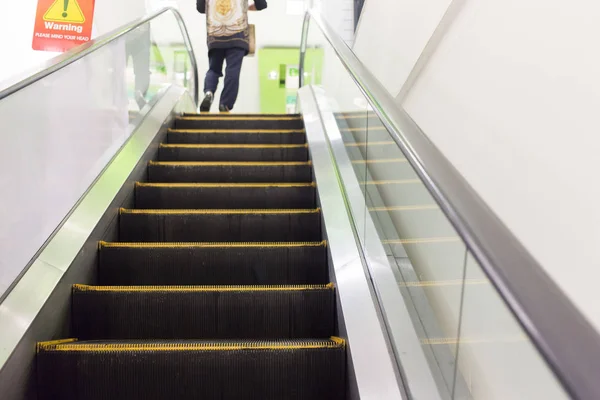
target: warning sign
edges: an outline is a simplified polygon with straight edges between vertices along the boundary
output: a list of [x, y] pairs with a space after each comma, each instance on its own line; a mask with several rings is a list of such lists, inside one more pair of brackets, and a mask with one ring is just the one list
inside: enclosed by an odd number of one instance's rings
[[59, 52], [63, 52], [84, 43], [88, 42], [91, 38], [95, 0], [38, 0], [38, 5], [34, 30], [32, 48], [35, 50]]

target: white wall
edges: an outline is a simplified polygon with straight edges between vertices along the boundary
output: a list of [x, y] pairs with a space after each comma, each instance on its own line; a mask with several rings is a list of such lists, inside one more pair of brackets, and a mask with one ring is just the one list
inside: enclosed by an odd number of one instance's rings
[[[567, 3], [556, 0], [454, 0], [446, 17], [448, 0], [367, 0], [362, 22], [355, 42], [355, 52], [390, 91], [398, 100], [420, 126], [593, 324], [600, 330], [600, 302], [596, 283], [600, 268], [600, 210], [595, 203], [600, 196], [598, 180], [600, 142], [598, 112], [600, 103], [600, 58], [595, 50], [600, 32], [600, 3], [587, 0], [576, 0]], [[538, 390], [551, 376], [533, 378], [534, 385], [514, 381], [513, 391], [497, 392], [502, 385], [490, 372], [493, 365], [507, 371], [515, 361], [529, 362], [534, 353], [506, 351], [506, 347], [499, 345], [496, 349], [464, 348], [460, 363], [477, 398], [524, 398], [522, 393]], [[474, 333], [485, 324], [500, 323], [489, 319], [494, 313], [503, 314], [502, 305], [490, 300], [492, 295], [483, 293], [479, 297], [466, 296], [464, 300], [471, 303], [470, 323], [463, 326], [463, 334]], [[441, 25], [426, 48], [440, 21]], [[425, 56], [417, 63], [426, 47]], [[510, 321], [503, 316], [499, 321]]]
[[600, 104], [600, 57], [592, 50], [600, 33], [600, 3], [583, 0], [576, 0], [568, 4], [555, 0], [506, 0], [502, 2], [481, 0], [467, 2], [402, 104], [426, 133], [432, 139], [594, 324], [600, 329], [600, 302], [595, 282], [600, 264], [600, 212], [595, 202], [600, 193], [596, 172], [600, 168], [597, 153], [600, 148], [599, 123], [596, 112]]
[[57, 53], [41, 52], [35, 51], [31, 49], [35, 19], [37, 7], [37, 0], [20, 0], [11, 3], [9, 9], [4, 12], [0, 13], [0, 27], [1, 25], [0, 45], [3, 55], [0, 65], [0, 90], [9, 85], [9, 80], [16, 75], [25, 77], [28, 75], [26, 71], [33, 69], [45, 61], [57, 55]]
[[354, 39], [354, 0], [307, 0], [309, 6], [319, 10], [327, 21], [346, 43], [350, 46], [352, 46]]
[[403, 0], [399, 1], [379, 0], [367, 0], [363, 10], [354, 45], [354, 50], [361, 60], [380, 81], [385, 84], [391, 95], [396, 96], [407, 79], [425, 46], [452, 0]]

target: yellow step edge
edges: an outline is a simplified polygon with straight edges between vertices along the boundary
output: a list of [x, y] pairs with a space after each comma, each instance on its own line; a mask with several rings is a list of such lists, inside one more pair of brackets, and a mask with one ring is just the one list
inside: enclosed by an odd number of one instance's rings
[[315, 242], [228, 242], [106, 242], [102, 241], [98, 243], [100, 248], [289, 248], [312, 247], [327, 247], [327, 241]]
[[268, 188], [272, 187], [281, 188], [316, 187], [316, 182], [306, 183], [156, 183], [136, 182], [136, 187], [176, 188]]
[[262, 292], [285, 291], [303, 291], [326, 290], [334, 290], [336, 286], [332, 283], [324, 285], [233, 285], [211, 286], [96, 286], [77, 284], [72, 285], [73, 290], [79, 292], [185, 292], [189, 293], [200, 292]]
[[73, 343], [77, 342], [77, 338], [70, 338], [68, 339], [50, 340], [46, 342], [39, 342], [36, 347], [36, 351], [39, 353], [44, 347], [48, 347], [64, 345], [69, 343]]
[[177, 133], [200, 134], [281, 134], [302, 133], [306, 133], [305, 129], [176, 129], [170, 128], [167, 133]]
[[180, 214], [205, 215], [222, 214], [233, 215], [256, 214], [317, 214], [321, 212], [320, 208], [310, 209], [228, 209], [159, 209], [130, 209], [120, 208], [120, 214], [151, 214], [176, 215]]
[[179, 162], [175, 161], [171, 162], [165, 161], [149, 161], [149, 165], [160, 166], [249, 166], [265, 166], [270, 167], [293, 166], [309, 166], [313, 164], [309, 161], [305, 162], [198, 162], [194, 161], [186, 162]]
[[283, 145], [277, 144], [165, 144], [160, 144], [160, 148], [171, 148], [178, 149], [176, 148], [193, 149], [287, 149], [308, 148], [308, 144], [287, 144]]
[[297, 350], [320, 349], [336, 349], [345, 348], [347, 342], [343, 339], [338, 337], [332, 337], [328, 340], [317, 340], [305, 342], [296, 341], [292, 340], [279, 342], [273, 341], [258, 341], [242, 343], [229, 343], [225, 342], [205, 343], [97, 343], [91, 344], [85, 343], [77, 344], [76, 338], [69, 343], [59, 344], [51, 342], [42, 342], [38, 343], [38, 351], [60, 351], [83, 352], [108, 352], [157, 351], [229, 351], [252, 350]]
[[187, 116], [177, 117], [176, 120], [185, 121], [302, 121], [302, 116], [278, 117], [268, 117], [256, 115], [257, 116], [230, 116], [224, 117], [204, 115], [198, 115], [196, 116]]

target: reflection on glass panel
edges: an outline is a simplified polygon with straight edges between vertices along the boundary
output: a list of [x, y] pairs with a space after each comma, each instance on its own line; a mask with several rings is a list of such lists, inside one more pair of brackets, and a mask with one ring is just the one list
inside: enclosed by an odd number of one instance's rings
[[[334, 129], [325, 128], [334, 148], [341, 141], [362, 191], [361, 207], [353, 207], [354, 213], [360, 208], [360, 215], [354, 215], [355, 228], [367, 254], [372, 241], [378, 249], [383, 245], [398, 285], [397, 289], [403, 295], [415, 329], [421, 341], [425, 355], [442, 398], [449, 399], [453, 392], [466, 394], [464, 398], [469, 398], [464, 382], [455, 385], [455, 366], [463, 278], [466, 248], [380, 120], [372, 111], [368, 102], [333, 50], [320, 35], [320, 31], [311, 29], [309, 43], [324, 46], [323, 75], [319, 88], [326, 98], [327, 109], [320, 109], [325, 114], [331, 111], [335, 119]], [[373, 220], [377, 233], [367, 238], [367, 216]], [[392, 316], [398, 304], [382, 304], [385, 313]], [[407, 377], [409, 386], [421, 384]]]
[[126, 66], [127, 93], [129, 104], [130, 120], [134, 119], [144, 107], [148, 103], [152, 101], [160, 90], [173, 84], [185, 87], [193, 94], [195, 83], [191, 60], [186, 48], [178, 23], [174, 15], [167, 13], [134, 30], [126, 36], [126, 46], [125, 50]]
[[[367, 167], [366, 153], [367, 133], [367, 126], [364, 121], [368, 114], [368, 102], [360, 90], [356, 85], [331, 47], [326, 41], [319, 29], [310, 29], [309, 34], [309, 43], [312, 47], [307, 48], [305, 83], [312, 84], [321, 90], [325, 97], [328, 109], [323, 111], [333, 114], [333, 129], [328, 129], [329, 132], [339, 131], [340, 137], [330, 135], [330, 141], [341, 141], [337, 145], [342, 145], [355, 173], [361, 182], [366, 179]], [[357, 225], [360, 239], [364, 237], [364, 224], [358, 221], [364, 221], [364, 207], [359, 215], [354, 215]], [[316, 51], [321, 49], [320, 57], [310, 57], [310, 51]], [[322, 75], [313, 75], [318, 71], [322, 71]]]
[[0, 261], [0, 296], [6, 290], [110, 160], [119, 150], [139, 123], [140, 110], [155, 98], [160, 89], [176, 84], [186, 86], [192, 94], [195, 86], [190, 58], [185, 49], [182, 33], [174, 15], [166, 13], [84, 57], [0, 101], [0, 120], [2, 131], [7, 133], [0, 148], [0, 169], [12, 172], [2, 176], [3, 206], [0, 210], [0, 252], [5, 255]]
[[[367, 175], [365, 182], [367, 207], [377, 230], [378, 236], [367, 237], [367, 250], [372, 240], [383, 244], [398, 284], [410, 312], [413, 324], [419, 336], [440, 392], [445, 397], [450, 396], [454, 389], [454, 367], [456, 355], [462, 285], [466, 249], [458, 235], [416, 174], [397, 145], [376, 115], [370, 114], [364, 123], [368, 126], [367, 149]], [[461, 381], [460, 390], [464, 392], [465, 384]]]
[[474, 399], [496, 400], [505, 399], [546, 399], [551, 400], [568, 398], [540, 355], [535, 348], [473, 257], [469, 255], [467, 262], [458, 355], [458, 371], [469, 381], [469, 389]]

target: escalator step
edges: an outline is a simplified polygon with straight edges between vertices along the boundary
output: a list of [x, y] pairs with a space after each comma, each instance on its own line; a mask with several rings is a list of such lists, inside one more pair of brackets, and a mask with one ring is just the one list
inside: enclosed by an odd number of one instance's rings
[[229, 339], [240, 338], [253, 339], [319, 337], [328, 337], [334, 334], [335, 292], [333, 284], [323, 285], [283, 286], [93, 286], [73, 285], [72, 308], [73, 330], [75, 336], [81, 339]]
[[244, 285], [289, 285], [322, 284], [329, 283], [326, 247], [325, 242], [293, 243], [100, 243], [98, 281], [100, 285]]
[[306, 144], [286, 145], [242, 144], [238, 145], [210, 144], [162, 144], [159, 149], [159, 160], [164, 161], [275, 161], [308, 161], [308, 148]]
[[231, 208], [262, 209], [274, 208], [279, 209], [293, 209], [316, 208], [316, 189], [314, 183], [297, 183], [231, 184], [210, 183], [206, 184], [184, 183], [171, 183], [167, 184], [155, 183], [137, 183], [135, 192], [136, 208], [145, 209], [196, 209], [201, 208], [205, 209], [216, 208], [226, 209]]
[[129, 210], [122, 209], [120, 215], [120, 241], [135, 242], [271, 242], [279, 241], [290, 242], [309, 242], [322, 240], [321, 229], [321, 215], [319, 209], [294, 210]]
[[304, 129], [290, 130], [214, 130], [179, 130], [169, 129], [167, 136], [167, 143], [172, 144], [302, 144], [306, 143], [306, 135]]
[[[280, 118], [301, 118], [301, 114], [268, 114], [246, 113], [221, 113], [217, 114], [200, 112], [202, 113], [186, 113], [181, 114], [181, 117], [217, 117], [223, 119], [228, 119], [228, 118], [233, 120], [243, 118], [255, 118], [259, 117]], [[374, 115], [374, 113], [370, 113]]]
[[304, 129], [304, 124], [302, 117], [295, 115], [267, 115], [241, 116], [233, 115], [229, 116], [203, 115], [190, 115], [186, 116], [175, 118], [174, 128], [178, 129]]
[[326, 340], [307, 340], [259, 342], [255, 341], [217, 342], [195, 341], [145, 341], [77, 342], [67, 341], [42, 343], [38, 344], [38, 376], [40, 400], [169, 400], [173, 399], [186, 400], [206, 399], [239, 400], [259, 399], [264, 400], [345, 400], [345, 342], [338, 338]]
[[150, 182], [238, 182], [252, 183], [275, 182], [313, 182], [311, 162], [150, 162], [148, 166], [148, 174]]

